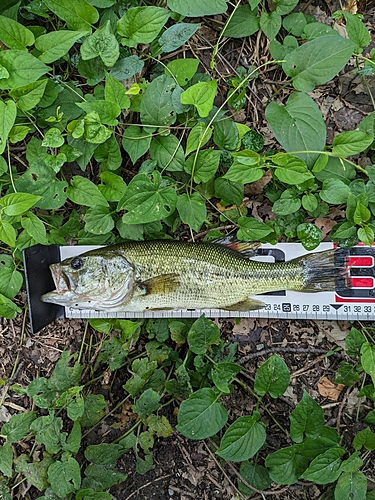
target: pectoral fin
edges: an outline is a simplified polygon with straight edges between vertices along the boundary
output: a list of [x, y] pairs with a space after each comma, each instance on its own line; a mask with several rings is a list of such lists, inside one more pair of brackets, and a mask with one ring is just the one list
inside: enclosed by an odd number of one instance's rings
[[265, 306], [265, 303], [256, 299], [248, 298], [244, 300], [234, 304], [228, 306], [222, 307], [220, 308], [222, 309], [230, 311], [245, 311], [261, 309]]
[[165, 274], [156, 276], [147, 280], [137, 283], [137, 287], [141, 290], [143, 295], [157, 294], [166, 293], [170, 293], [174, 292], [180, 283], [179, 279], [177, 274]]

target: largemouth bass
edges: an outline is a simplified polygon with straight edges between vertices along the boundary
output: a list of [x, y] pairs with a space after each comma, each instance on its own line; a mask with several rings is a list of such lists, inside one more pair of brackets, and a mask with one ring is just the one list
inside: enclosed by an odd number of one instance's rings
[[194, 243], [166, 240], [128, 242], [93, 250], [50, 266], [56, 289], [42, 296], [43, 301], [81, 309], [91, 309], [112, 312], [140, 312], [149, 310], [201, 309], [249, 310], [263, 308], [264, 302], [250, 296], [281, 290], [293, 290], [305, 292], [316, 292], [334, 290], [336, 278], [347, 273], [345, 269], [334, 267], [334, 251], [330, 250], [306, 255], [285, 263], [265, 263], [252, 260], [248, 257], [255, 254], [252, 244], [238, 242], [229, 246], [217, 243], [200, 242]]

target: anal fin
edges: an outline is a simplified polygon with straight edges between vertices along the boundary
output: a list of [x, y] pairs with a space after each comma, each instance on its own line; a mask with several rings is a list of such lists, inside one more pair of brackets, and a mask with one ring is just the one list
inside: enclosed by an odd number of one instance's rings
[[244, 300], [234, 304], [227, 306], [219, 308], [222, 309], [230, 311], [245, 311], [261, 309], [265, 306], [265, 303], [259, 300], [250, 298], [248, 298]]

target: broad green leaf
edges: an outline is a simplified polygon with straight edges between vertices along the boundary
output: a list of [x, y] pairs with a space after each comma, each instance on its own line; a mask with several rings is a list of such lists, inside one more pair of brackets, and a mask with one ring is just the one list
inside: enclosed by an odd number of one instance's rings
[[34, 36], [32, 32], [24, 26], [11, 18], [0, 15], [0, 41], [6, 46], [10, 49], [17, 49], [27, 51], [27, 47], [34, 43]]
[[259, 30], [259, 18], [254, 10], [248, 5], [244, 5], [237, 8], [224, 31], [224, 35], [228, 37], [235, 38], [241, 38], [250, 36]]
[[[11, 100], [4, 101], [0, 100], [0, 154], [4, 152], [6, 146], [9, 133], [14, 125], [17, 113], [17, 109], [15, 103]], [[0, 54], [1, 57], [1, 51]]]
[[257, 165], [246, 165], [240, 162], [235, 160], [231, 166], [228, 171], [222, 178], [235, 182], [239, 183], [246, 184], [254, 182], [258, 180], [263, 176], [264, 172], [261, 168], [257, 168]]
[[3, 425], [1, 430], [1, 434], [6, 437], [8, 443], [13, 443], [18, 442], [24, 438], [29, 432], [31, 423], [35, 420], [36, 416], [36, 412], [32, 411], [33, 412], [26, 412], [13, 415], [9, 421]]
[[290, 435], [293, 441], [297, 443], [302, 442], [304, 436], [313, 438], [319, 436], [324, 424], [324, 413], [322, 409], [306, 391], [304, 390], [302, 398], [290, 415], [290, 419], [291, 423], [290, 428]]
[[212, 380], [217, 388], [217, 389], [226, 394], [230, 394], [231, 390], [232, 389], [228, 386], [237, 373], [238, 373], [244, 368], [239, 365], [235, 363], [229, 362], [220, 362], [214, 366], [211, 372]]
[[[0, 316], [4, 317], [5, 318], [12, 319], [22, 312], [22, 311], [16, 304], [6, 297], [4, 295], [0, 294]], [[1, 220], [0, 222], [0, 242], [1, 240]]]
[[191, 327], [188, 334], [187, 338], [190, 350], [196, 354], [205, 354], [209, 350], [211, 345], [216, 345], [219, 343], [220, 335], [220, 331], [216, 324], [209, 319], [208, 319], [203, 315], [195, 321]]
[[371, 215], [371, 213], [369, 209], [359, 202], [358, 202], [355, 209], [353, 216], [353, 220], [355, 224], [361, 224], [362, 222], [366, 222], [370, 219]]
[[87, 178], [80, 176], [74, 176], [71, 181], [69, 186], [66, 191], [67, 196], [70, 200], [79, 205], [89, 206], [89, 207], [97, 205], [106, 206], [109, 204], [104, 197], [100, 192], [97, 186]]
[[66, 181], [61, 181], [56, 178], [55, 173], [51, 168], [47, 167], [41, 157], [36, 157], [29, 166], [28, 170], [20, 177], [15, 180], [16, 189], [21, 192], [27, 192], [41, 197], [35, 205], [42, 209], [51, 210], [59, 208], [65, 203], [66, 199], [65, 189], [68, 185]]
[[141, 71], [144, 66], [144, 61], [135, 55], [127, 57], [118, 59], [117, 61], [111, 70], [110, 74], [118, 80], [125, 80], [130, 78], [140, 71]]
[[101, 164], [100, 167], [102, 171], [111, 170], [117, 170], [121, 166], [123, 161], [121, 151], [118, 143], [113, 133], [106, 141], [95, 148], [94, 155], [95, 159]]
[[9, 94], [12, 98], [16, 100], [18, 106], [21, 110], [26, 111], [30, 110], [38, 104], [42, 98], [48, 81], [47, 79], [42, 79], [24, 86], [15, 88], [10, 91]]
[[74, 0], [74, 3], [70, 0], [44, 0], [44, 4], [61, 19], [65, 21], [71, 30], [92, 32], [92, 25], [96, 24], [99, 18], [99, 14], [96, 8], [92, 6], [85, 0]]
[[186, 146], [186, 155], [189, 155], [191, 152], [201, 148], [209, 141], [212, 135], [212, 129], [207, 127], [204, 123], [198, 122], [191, 130], [189, 133]]
[[284, 39], [282, 44], [276, 40], [272, 40], [269, 47], [272, 57], [276, 60], [284, 60], [287, 54], [292, 52], [299, 46], [298, 41], [294, 36], [288, 35]]
[[86, 223], [85, 228], [88, 232], [95, 234], [105, 234], [110, 232], [114, 227], [114, 222], [111, 216], [108, 208], [102, 205], [90, 207], [84, 217]]
[[270, 478], [278, 484], [283, 485], [292, 484], [296, 482], [307, 467], [309, 462], [309, 459], [301, 454], [303, 445], [295, 445], [285, 448], [280, 449], [273, 453], [268, 454], [265, 461], [265, 465], [269, 470]]
[[182, 402], [180, 406], [177, 420], [179, 424], [175, 427], [181, 434], [190, 439], [197, 440], [201, 440], [214, 435], [223, 428], [227, 421], [228, 417], [227, 412], [223, 406], [218, 400], [219, 396], [216, 392], [209, 388], [203, 388], [190, 395], [188, 399]]
[[309, 171], [305, 162], [301, 159], [289, 155], [285, 155], [288, 161], [286, 163], [275, 170], [275, 176], [282, 182], [291, 185], [298, 185], [303, 183], [309, 180], [314, 178], [313, 174]]
[[[9, 479], [12, 475], [13, 469], [12, 471], [13, 457], [13, 451], [11, 446], [11, 442], [7, 441], [1, 446], [0, 447], [0, 470], [3, 475], [9, 477]], [[2, 492], [0, 488], [0, 490], [0, 495]], [[0, 306], [1, 308], [1, 303]]]
[[[105, 490], [117, 484], [126, 480], [128, 474], [125, 474], [118, 472], [114, 464], [90, 464], [85, 470], [85, 476], [91, 480], [96, 482], [94, 484], [99, 483], [101, 489]], [[108, 499], [104, 496], [102, 498], [92, 499], [95, 500], [113, 500], [112, 494]], [[99, 491], [99, 495], [103, 495], [103, 493]], [[77, 500], [78, 498], [79, 492], [77, 495]], [[91, 500], [91, 498], [87, 499]]]
[[276, 10], [270, 13], [264, 12], [261, 15], [259, 23], [260, 24], [260, 28], [269, 40], [273, 40], [278, 33], [281, 27], [281, 16]]
[[168, 0], [167, 3], [168, 7], [173, 11], [187, 17], [199, 17], [208, 15], [223, 14], [227, 9], [227, 0], [189, 0], [189, 3], [185, 0]]
[[310, 251], [314, 249], [321, 243], [322, 237], [322, 232], [315, 224], [309, 223], [303, 223], [297, 226], [297, 235], [306, 250]]
[[26, 479], [29, 482], [34, 486], [40, 491], [45, 490], [49, 485], [47, 478], [47, 472], [49, 467], [54, 461], [51, 457], [47, 457], [39, 461], [28, 462], [27, 459], [28, 459], [26, 455], [21, 455], [17, 461], [15, 468], [16, 472], [21, 473]]
[[314, 459], [309, 466], [307, 470], [303, 473], [302, 477], [308, 481], [311, 481], [317, 484], [328, 484], [336, 481], [341, 473], [340, 467], [342, 462], [341, 458], [346, 452], [346, 450], [342, 448], [337, 447], [328, 450]]
[[[246, 480], [247, 483], [251, 485], [255, 488], [259, 490], [265, 490], [270, 487], [271, 482], [268, 470], [264, 467], [260, 465], [251, 463], [249, 461], [245, 461], [241, 463], [240, 470], [240, 474], [242, 478]], [[239, 491], [245, 495], [252, 495], [253, 491], [246, 486], [239, 480], [238, 487]]]
[[271, 211], [280, 215], [288, 215], [297, 212], [301, 206], [301, 201], [297, 194], [293, 190], [288, 189], [283, 191], [280, 197], [274, 204]]
[[[9, 134], [9, 141], [13, 144], [23, 141], [31, 129], [31, 127], [25, 126], [20, 126], [14, 125], [16, 126], [13, 126]], [[0, 173], [1, 171], [1, 165], [0, 167]]]
[[[92, 100], [94, 101], [78, 102], [77, 101], [76, 105], [85, 111], [89, 115], [93, 113], [92, 117], [85, 118], [85, 125], [87, 125], [86, 131], [90, 129], [90, 124], [92, 128], [97, 122], [97, 118], [95, 118], [96, 114], [99, 119], [101, 123], [111, 126], [116, 126], [118, 122], [117, 118], [121, 112], [121, 108], [118, 104], [104, 100]], [[104, 140], [99, 143], [105, 142]]]
[[281, 15], [285, 15], [292, 11], [297, 5], [298, 4], [298, 0], [276, 0], [276, 12], [277, 12]]
[[352, 13], [343, 11], [346, 23], [346, 27], [347, 33], [351, 41], [357, 45], [358, 49], [357, 53], [361, 53], [362, 49], [370, 44], [371, 40], [371, 36], [368, 30], [362, 20], [358, 17]]
[[273, 355], [257, 369], [254, 384], [254, 389], [261, 397], [268, 393], [274, 398], [280, 397], [286, 390], [290, 381], [290, 376], [288, 368], [283, 359], [276, 355]]
[[73, 457], [69, 457], [64, 460], [52, 463], [48, 470], [48, 479], [55, 494], [60, 498], [64, 498], [78, 489], [81, 483], [81, 478], [80, 467], [77, 461]]
[[329, 178], [323, 182], [322, 190], [319, 194], [321, 198], [328, 203], [333, 204], [339, 204], [346, 203], [347, 201], [350, 190], [349, 186], [340, 180], [335, 178], [329, 179]]
[[13, 226], [8, 222], [0, 219], [0, 240], [11, 247], [15, 247], [17, 233]]
[[159, 126], [167, 126], [173, 124], [176, 118], [176, 114], [172, 100], [172, 92], [176, 85], [175, 81], [172, 78], [165, 75], [161, 75], [153, 80], [148, 86], [143, 95], [140, 108], [141, 121], [143, 124]]
[[375, 137], [375, 111], [373, 111], [361, 121], [358, 127], [361, 131], [373, 137]]
[[154, 6], [146, 6], [142, 7], [133, 7], [128, 9], [125, 15], [121, 17], [117, 24], [117, 32], [124, 37], [122, 43], [127, 46], [132, 47], [139, 43], [146, 44], [151, 43], [157, 36], [169, 18], [170, 13], [166, 9]]
[[41, 220], [32, 212], [28, 212], [25, 217], [22, 217], [21, 221], [21, 225], [32, 238], [38, 243], [44, 245], [49, 245], [46, 235], [46, 230], [45, 226]]
[[374, 242], [374, 233], [373, 229], [369, 226], [365, 226], [358, 229], [358, 239], [367, 245], [371, 247]]
[[105, 86], [105, 100], [112, 102], [118, 105], [122, 109], [128, 109], [130, 106], [130, 101], [129, 97], [126, 92], [125, 86], [116, 79], [109, 73], [106, 75]]
[[318, 206], [318, 199], [312, 193], [308, 193], [302, 196], [302, 205], [304, 209], [308, 212], [313, 212]]
[[199, 193], [195, 192], [190, 196], [187, 194], [178, 195], [176, 208], [183, 223], [189, 225], [194, 231], [198, 232], [206, 219], [207, 215], [206, 208], [204, 201], [202, 197]]
[[201, 150], [197, 153], [194, 153], [187, 159], [185, 167], [185, 171], [193, 176], [194, 182], [198, 183], [201, 182], [206, 182], [210, 180], [215, 174], [218, 168], [221, 154], [219, 150]]
[[35, 46], [41, 53], [38, 57], [39, 60], [47, 64], [51, 63], [61, 58], [67, 54], [76, 41], [86, 35], [88, 31], [80, 31], [60, 30], [47, 33], [40, 36], [35, 40]]
[[98, 189], [103, 195], [107, 201], [119, 201], [124, 194], [127, 188], [126, 184], [121, 176], [108, 171], [105, 171], [100, 174], [100, 178], [103, 183], [98, 185]]
[[190, 104], [194, 105], [197, 109], [198, 113], [200, 117], [207, 117], [212, 109], [217, 89], [217, 80], [212, 80], [208, 82], [200, 82], [190, 87], [181, 94], [180, 98], [182, 104]]
[[160, 401], [161, 397], [157, 392], [150, 388], [145, 390], [132, 406], [133, 411], [141, 417], [145, 417], [152, 414], [160, 409], [161, 405]]
[[265, 237], [269, 234], [273, 232], [272, 228], [260, 221], [254, 218], [246, 217], [240, 217], [238, 220], [238, 224], [240, 228], [237, 233], [238, 240], [247, 241], [257, 241]]
[[254, 412], [252, 416], [243, 416], [238, 418], [226, 431], [220, 443], [220, 446], [216, 453], [225, 460], [237, 462], [246, 460], [255, 455], [264, 444], [266, 437], [266, 432], [265, 425], [261, 422], [259, 422], [260, 416], [259, 412]]
[[41, 196], [37, 196], [30, 194], [17, 192], [6, 195], [0, 199], [0, 206], [4, 207], [3, 210], [6, 215], [10, 216], [14, 216], [21, 215], [29, 210], [33, 206], [37, 203]]
[[160, 168], [167, 171], [184, 171], [185, 161], [184, 152], [179, 140], [175, 135], [171, 134], [166, 136], [160, 135], [154, 137], [151, 142], [150, 147], [150, 157], [155, 160]]
[[287, 76], [291, 77], [295, 88], [300, 91], [307, 92], [313, 90], [315, 86], [322, 84], [330, 80], [339, 73], [348, 61], [354, 49], [354, 44], [350, 40], [336, 36], [323, 36], [314, 39], [300, 46], [292, 52], [286, 55], [286, 61], [282, 65], [283, 69]]
[[334, 496], [335, 500], [365, 500], [370, 498], [366, 495], [367, 491], [367, 479], [365, 475], [359, 471], [354, 472], [344, 472], [339, 478], [334, 492]]
[[234, 204], [239, 207], [243, 201], [244, 195], [244, 185], [229, 180], [222, 177], [218, 177], [214, 182], [214, 190], [215, 196], [221, 199], [224, 204]]
[[[306, 27], [307, 21], [305, 15], [301, 12], [296, 12], [291, 14], [290, 14], [283, 19], [283, 26], [288, 33], [297, 37], [300, 37], [304, 31], [305, 25]], [[296, 48], [298, 47], [293, 47]]]
[[173, 51], [182, 46], [186, 41], [190, 39], [193, 34], [200, 28], [201, 24], [185, 23], [181, 22], [170, 27], [166, 30], [158, 40], [158, 43], [162, 52], [168, 53]]
[[172, 214], [175, 209], [177, 200], [177, 195], [175, 189], [167, 185], [163, 186], [161, 176], [159, 172], [153, 171], [153, 180], [149, 178], [146, 174], [137, 174], [131, 181], [128, 186], [125, 196], [119, 203], [118, 210], [127, 210], [122, 219], [125, 224], [139, 224], [161, 220]]
[[345, 157], [357, 154], [361, 152], [371, 145], [374, 140], [373, 137], [361, 131], [357, 130], [353, 130], [351, 131], [343, 132], [335, 136], [333, 141], [333, 145], [332, 152], [336, 155], [341, 157]]
[[61, 134], [61, 130], [55, 127], [49, 128], [46, 132], [42, 141], [42, 146], [53, 148], [57, 148], [63, 145], [65, 141]]
[[239, 137], [238, 130], [234, 121], [230, 119], [223, 119], [215, 122], [214, 127], [214, 142], [219, 148], [234, 151], [237, 147], [239, 141]]
[[146, 131], [142, 130], [139, 126], [132, 125], [124, 130], [122, 141], [122, 145], [124, 149], [129, 155], [133, 164], [142, 156], [147, 152], [150, 146], [152, 135]]
[[24, 86], [37, 80], [51, 69], [31, 54], [25, 51], [13, 49], [14, 50], [8, 50], [0, 51], [0, 65], [5, 67], [9, 74], [9, 77], [5, 79], [0, 79], [0, 89], [15, 89], [13, 88]]
[[371, 346], [369, 342], [364, 342], [361, 347], [361, 364], [366, 373], [370, 375], [374, 384], [375, 384], [375, 346]]
[[369, 427], [366, 427], [366, 428], [362, 430], [357, 433], [353, 440], [353, 445], [354, 449], [358, 451], [362, 449], [363, 446], [366, 450], [373, 451], [375, 448], [375, 433], [371, 431]]
[[304, 29], [303, 34], [303, 39], [311, 40], [323, 36], [340, 36], [339, 33], [328, 25], [317, 22], [313, 22], [307, 24]]
[[340, 180], [346, 183], [347, 180], [353, 179], [356, 175], [356, 171], [353, 165], [347, 161], [347, 160], [335, 157], [329, 157], [326, 166], [320, 171], [314, 172], [316, 178], [322, 182], [327, 179], [331, 179], [335, 178]]
[[326, 127], [320, 111], [318, 107], [311, 97], [301, 92], [290, 95], [285, 106], [281, 106], [275, 102], [271, 102], [266, 109], [266, 117], [276, 138], [287, 152], [300, 152], [307, 151], [306, 153], [295, 154], [305, 161], [308, 167], [312, 166], [320, 153], [309, 153], [308, 151], [321, 151], [324, 149], [326, 140]]
[[195, 74], [198, 68], [199, 64], [199, 59], [189, 58], [184, 58], [180, 59], [175, 59], [169, 62], [165, 71], [166, 76], [171, 76], [173, 75], [179, 85], [183, 87], [188, 83]]
[[23, 283], [23, 277], [21, 273], [16, 269], [15, 264], [13, 258], [9, 255], [4, 254], [0, 254], [0, 294], [10, 299], [14, 298], [19, 291]]
[[100, 57], [106, 67], [113, 67], [119, 57], [119, 45], [117, 40], [111, 29], [110, 22], [109, 20], [98, 28], [93, 34], [86, 37], [80, 49], [81, 55], [83, 60], [90, 60], [98, 56]]

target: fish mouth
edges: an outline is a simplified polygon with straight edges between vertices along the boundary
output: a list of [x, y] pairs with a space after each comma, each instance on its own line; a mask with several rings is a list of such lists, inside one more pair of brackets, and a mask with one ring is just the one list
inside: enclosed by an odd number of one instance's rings
[[72, 290], [71, 282], [69, 278], [65, 273], [60, 270], [60, 268], [59, 264], [51, 264], [50, 267], [51, 272], [54, 283], [56, 289], [54, 292], [58, 294], [64, 294], [64, 293]]

